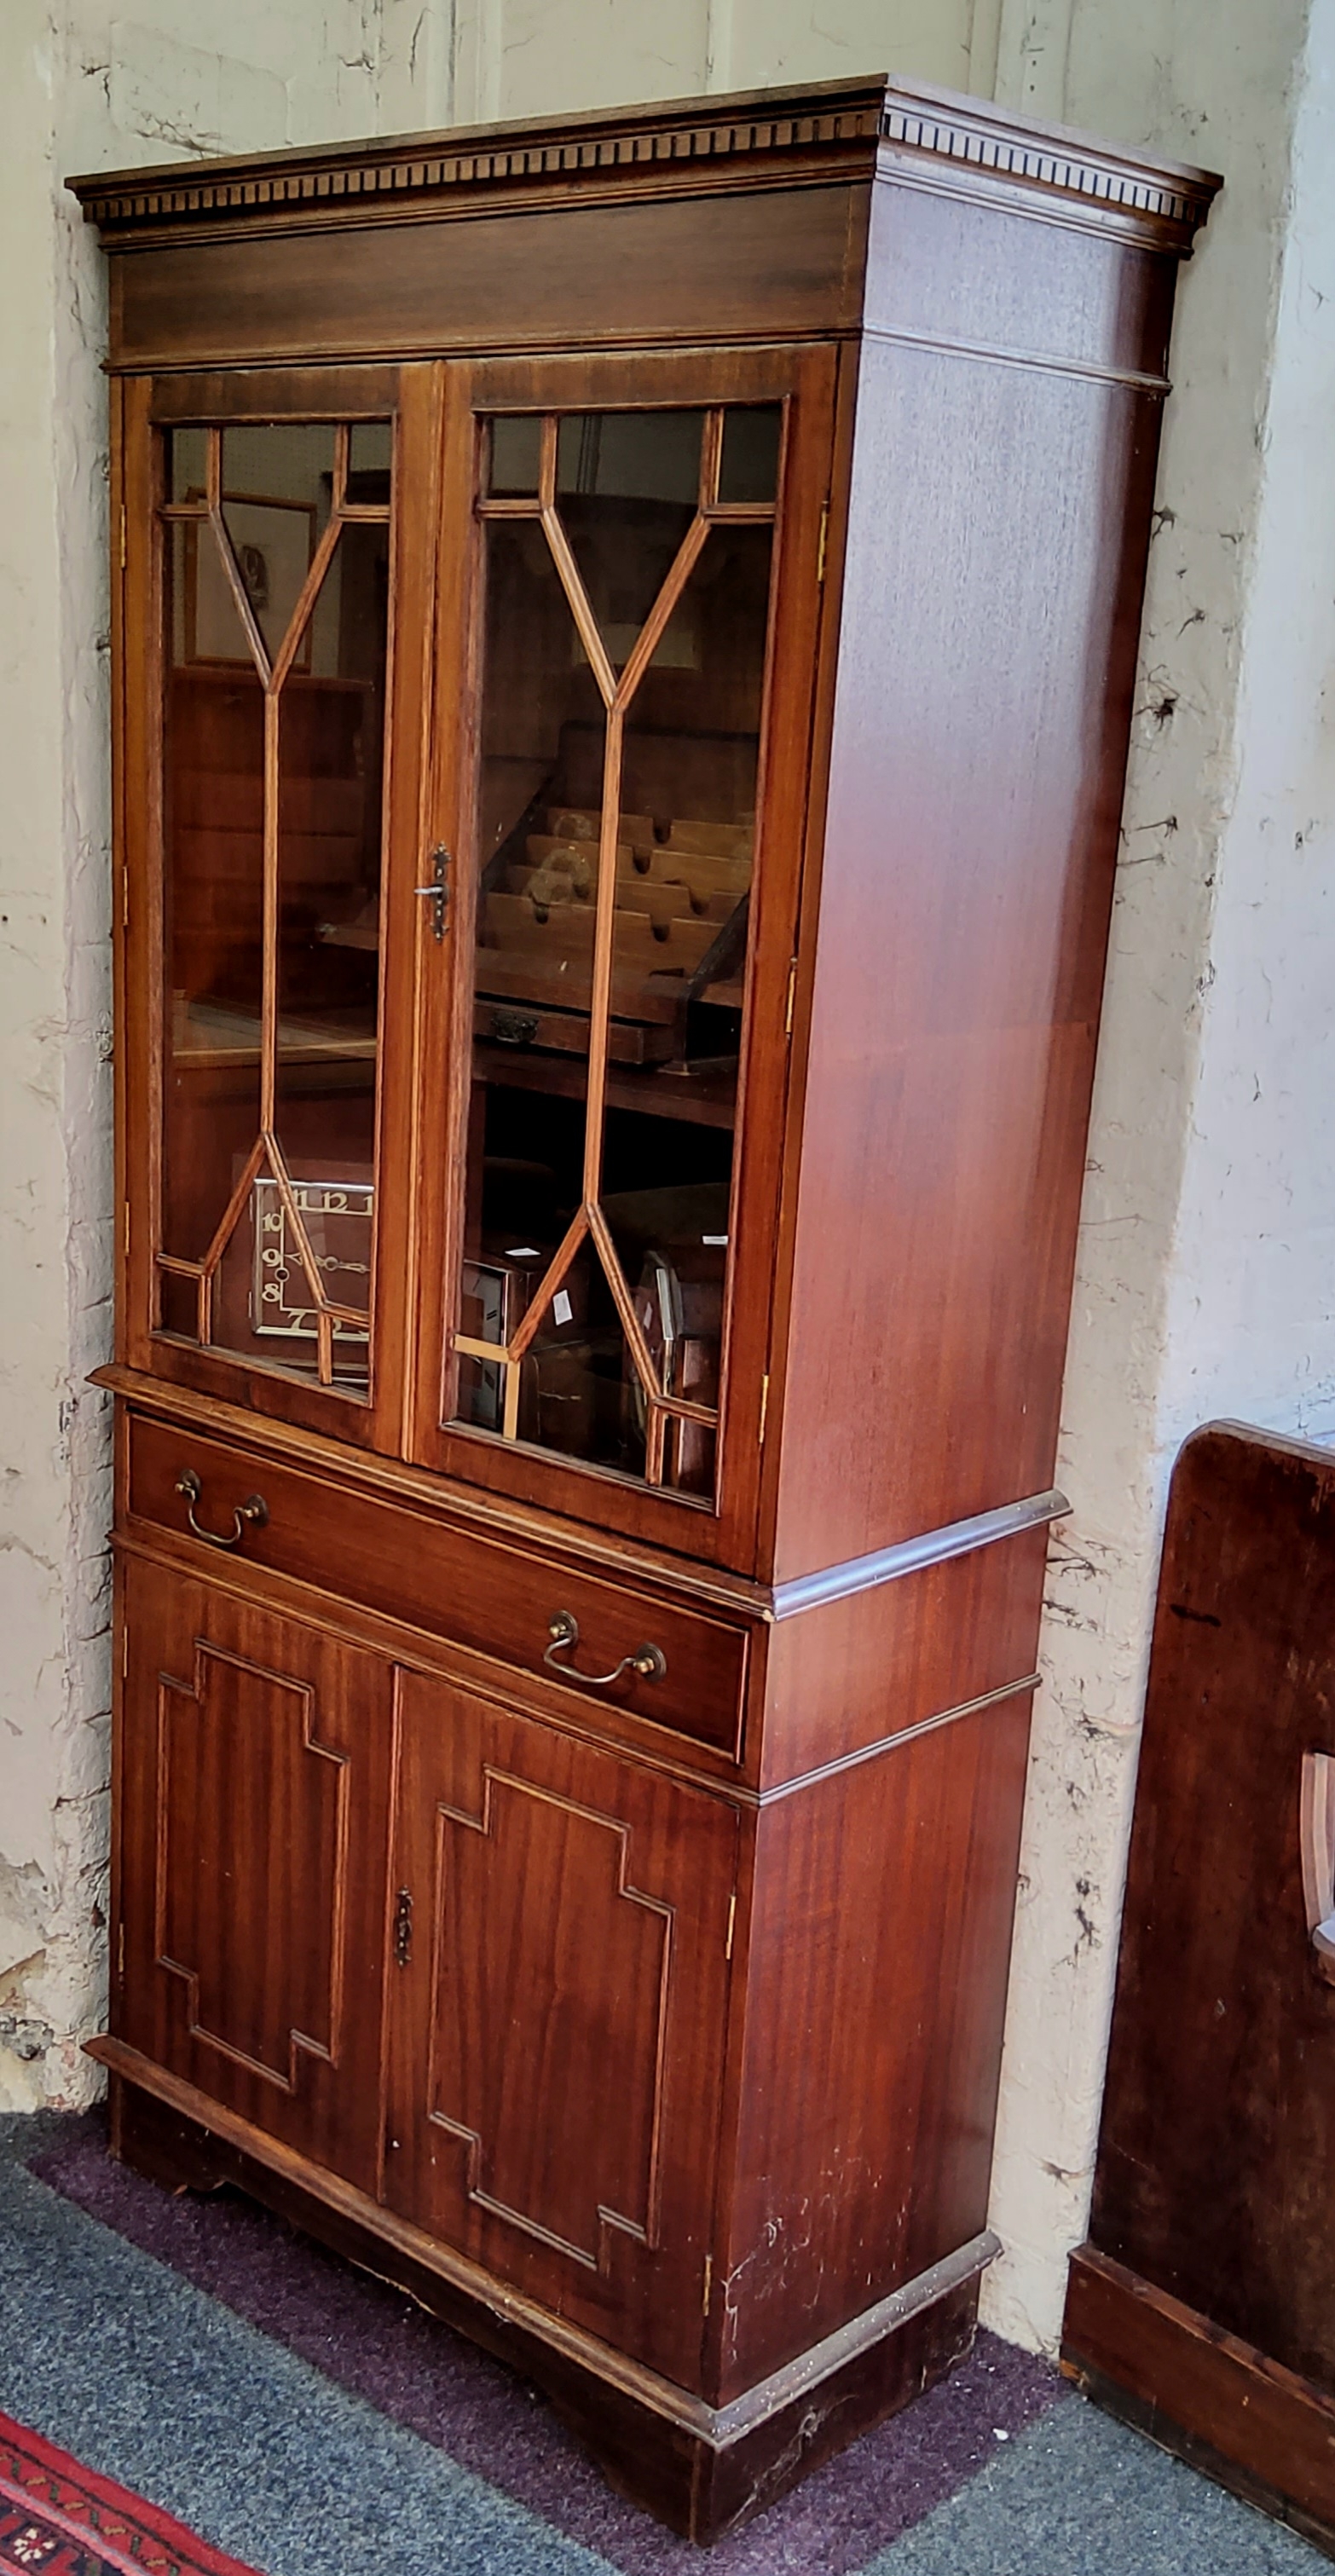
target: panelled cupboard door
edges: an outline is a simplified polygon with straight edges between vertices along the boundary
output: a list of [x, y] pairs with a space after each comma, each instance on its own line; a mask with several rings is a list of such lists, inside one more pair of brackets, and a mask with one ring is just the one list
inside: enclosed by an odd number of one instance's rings
[[367, 1446], [400, 1446], [409, 1208], [406, 1143], [411, 1088], [413, 888], [420, 848], [420, 752], [432, 602], [433, 520], [442, 370], [418, 366], [185, 375], [131, 381], [124, 396], [124, 701], [119, 738], [123, 1051], [125, 1356], [162, 1376]]
[[462, 1479], [702, 1557], [747, 1564], [752, 1553], [779, 1189], [835, 382], [832, 350], [792, 348], [487, 362], [450, 367], [444, 450], [431, 858], [419, 898], [423, 1171], [419, 1240], [421, 1295], [415, 1456]]
[[131, 1558], [123, 1567], [127, 1659], [120, 1724], [119, 1888], [124, 1930], [123, 1972], [114, 1997], [114, 2033], [233, 2112], [372, 2194], [378, 2185], [380, 2047], [391, 1770], [392, 1666], [188, 1577]]
[[531, 2296], [686, 2386], [698, 2376], [704, 2319], [737, 1843], [736, 1815], [724, 1804], [623, 1758], [563, 1736], [433, 1678], [399, 1674], [400, 1778], [395, 1888], [401, 1928], [390, 1992], [392, 2071], [385, 2197], [394, 2209]]

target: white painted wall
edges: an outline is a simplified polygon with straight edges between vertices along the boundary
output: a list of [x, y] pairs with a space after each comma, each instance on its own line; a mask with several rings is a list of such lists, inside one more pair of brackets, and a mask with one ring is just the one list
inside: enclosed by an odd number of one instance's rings
[[787, 0], [670, 0], [648, 7], [643, 0], [462, 0], [457, 19], [455, 120], [534, 116], [638, 100], [894, 70], [958, 89], [989, 87], [995, 67], [999, 0]]
[[74, 170], [442, 122], [449, 117], [448, 9], [412, 0], [326, 0], [317, 8], [234, 0], [223, 18], [202, 0], [149, 0], [135, 15], [109, 0], [8, 0], [0, 16], [0, 234], [6, 271], [0, 325], [0, 1095], [0, 2108], [88, 2099], [96, 2072], [78, 2050], [102, 2006], [109, 1684], [104, 1536], [110, 1515], [105, 1401], [83, 1383], [109, 1346], [110, 1146], [105, 508], [104, 262], [61, 178]]
[[1323, 1439], [1335, 1433], [1335, 1136], [1328, 995], [1335, 983], [1335, 480], [1326, 455], [1335, 403], [1335, 11], [1330, 0], [1274, 0], [1263, 10], [1206, 0], [1074, 0], [1060, 45], [1061, 89], [1044, 108], [1227, 174], [1200, 250], [1182, 278], [1165, 433], [1067, 1375], [1059, 1481], [1076, 1507], [1054, 1548], [1031, 1770], [992, 2215], [1008, 2251], [987, 2282], [987, 2318], [1018, 2341], [1052, 2342], [1061, 2321], [1064, 2249], [1082, 2236], [1088, 2206], [1165, 1487], [1176, 1448], [1198, 1422], [1225, 1414]]
[[[1330, 691], [1335, 642], [1335, 132], [1335, 0], [951, 0], [587, 0], [235, 0], [224, 21], [205, 0], [8, 0], [0, 27], [0, 233], [10, 257], [0, 340], [0, 974], [0, 1318], [0, 2101], [83, 2098], [77, 2037], [95, 2019], [107, 1692], [100, 1540], [107, 1516], [101, 1404], [80, 1389], [106, 1334], [105, 765], [100, 258], [58, 185], [67, 170], [883, 68], [975, 91], [1226, 172], [1202, 250], [1183, 277], [1066, 1391], [1062, 1476], [1076, 1513], [1054, 1549], [1004, 2078], [994, 2217], [1008, 2249], [986, 2289], [990, 2319], [1022, 2341], [1053, 2340], [1068, 2248], [1084, 2229], [1110, 1995], [1158, 1534], [1170, 1457], [1192, 1424], [1219, 1411], [1318, 1434], [1335, 1431], [1335, 1123], [1328, 1117], [1335, 779]], [[6, 2011], [38, 2055], [5, 2049]]]

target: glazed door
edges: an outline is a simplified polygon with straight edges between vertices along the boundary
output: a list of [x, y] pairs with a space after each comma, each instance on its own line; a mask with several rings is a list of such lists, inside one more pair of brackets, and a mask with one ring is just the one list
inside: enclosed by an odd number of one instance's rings
[[385, 1662], [191, 1579], [131, 1557], [123, 1566], [126, 1660], [119, 1731], [118, 1881], [123, 1929], [113, 2008], [114, 2034], [221, 2105], [372, 2194], [378, 2183], [382, 1971], [385, 1953], [392, 1670]]
[[400, 1815], [393, 1877], [399, 1934], [391, 1987], [391, 2110], [384, 2195], [393, 2208], [528, 2294], [686, 2386], [698, 2372], [705, 2308], [737, 1844], [736, 1815], [724, 1804], [614, 1754], [585, 1745], [432, 1678], [400, 1674]]
[[438, 826], [419, 898], [425, 1048], [420, 1457], [460, 1476], [697, 1554], [746, 1562], [762, 1422], [820, 588], [820, 526], [829, 477], [831, 353], [786, 351], [488, 364], [451, 372], [436, 733]]
[[124, 582], [126, 700], [121, 733], [126, 1171], [127, 1357], [159, 1373], [364, 1444], [400, 1445], [411, 1010], [396, 989], [392, 943], [381, 939], [403, 886], [409, 937], [420, 821], [416, 762], [430, 604], [430, 557], [417, 522], [429, 513], [439, 435], [439, 368], [141, 379], [126, 392]]

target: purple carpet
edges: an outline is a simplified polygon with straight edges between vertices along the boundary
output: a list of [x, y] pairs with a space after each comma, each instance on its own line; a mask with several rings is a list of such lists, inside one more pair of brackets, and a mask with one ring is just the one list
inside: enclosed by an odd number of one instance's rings
[[[505, 2369], [392, 2290], [353, 2269], [268, 2213], [228, 2192], [207, 2196], [171, 2195], [112, 2161], [95, 2115], [69, 2123], [69, 2137], [32, 2159], [31, 2171], [46, 2184], [359, 2397], [629, 2576], [669, 2576], [702, 2565], [701, 2553], [613, 2494], [540, 2397]], [[755, 2523], [708, 2554], [713, 2576], [849, 2576], [980, 2471], [1000, 2440], [1013, 2437], [1066, 2393], [1053, 2368], [981, 2333], [969, 2360], [917, 2403], [853, 2445]]]

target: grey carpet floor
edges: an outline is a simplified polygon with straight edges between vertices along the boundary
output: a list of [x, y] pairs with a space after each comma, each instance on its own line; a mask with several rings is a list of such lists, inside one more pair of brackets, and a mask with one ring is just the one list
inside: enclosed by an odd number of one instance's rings
[[[0, 2409], [147, 2498], [267, 2576], [350, 2576], [363, 2569], [403, 2576], [611, 2576], [605, 2559], [561, 2535], [412, 2433], [391, 2423], [28, 2173], [35, 2134], [31, 2121], [0, 2121]], [[1081, 2402], [1066, 2402], [1003, 2447], [980, 2475], [868, 2564], [867, 2576], [1319, 2576], [1329, 2563], [1289, 2531], [1270, 2523]]]

